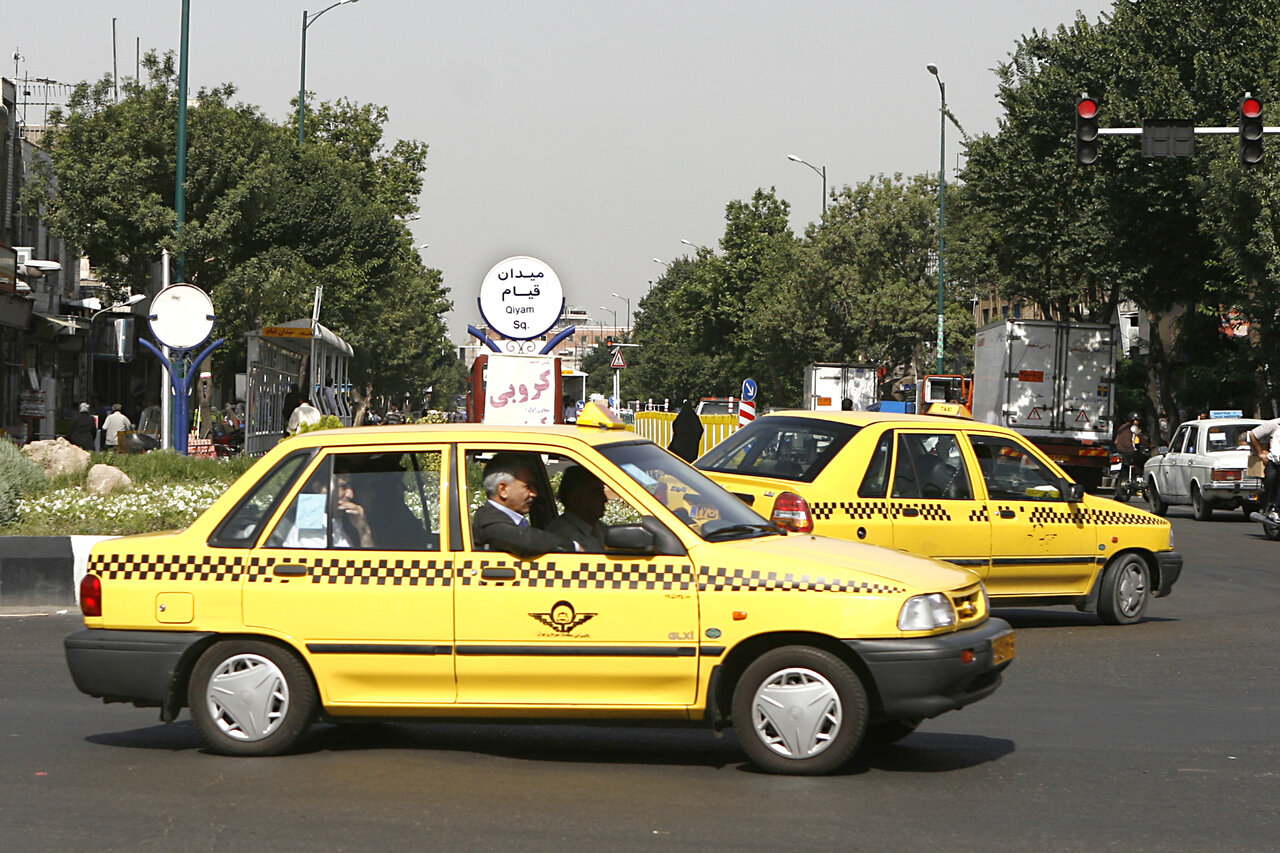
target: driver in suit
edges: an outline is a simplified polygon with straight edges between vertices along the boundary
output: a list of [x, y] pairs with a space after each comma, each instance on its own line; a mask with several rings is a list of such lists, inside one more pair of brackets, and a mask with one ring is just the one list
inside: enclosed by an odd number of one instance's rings
[[533, 527], [529, 523], [527, 515], [537, 494], [534, 478], [529, 466], [519, 455], [511, 453], [497, 453], [484, 468], [483, 484], [489, 500], [472, 515], [472, 535], [475, 547], [508, 552], [524, 559], [555, 551], [581, 551], [581, 546], [572, 539]]

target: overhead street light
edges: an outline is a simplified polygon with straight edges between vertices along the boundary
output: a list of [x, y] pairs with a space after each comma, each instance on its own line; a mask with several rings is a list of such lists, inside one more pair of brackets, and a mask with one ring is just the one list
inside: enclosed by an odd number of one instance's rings
[[630, 298], [622, 296], [615, 292], [611, 294], [616, 298], [617, 298], [626, 302], [627, 308], [626, 316], [627, 320], [626, 328], [629, 331], [631, 327], [631, 313], [630, 304], [631, 302]]
[[797, 155], [789, 154], [786, 159], [807, 166], [821, 176], [822, 182], [822, 209], [823, 219], [825, 222], [825, 217], [827, 202], [827, 185], [826, 170], [825, 166], [817, 167]]
[[945, 96], [945, 85], [940, 76], [938, 66], [930, 62], [926, 68], [936, 79], [940, 93], [940, 158], [938, 271], [936, 365], [938, 374], [944, 373], [945, 268], [945, 127], [947, 115]]
[[612, 309], [605, 306], [600, 306], [600, 310], [612, 313], [613, 317], [613, 327], [616, 332], [619, 328], [617, 322], [617, 313], [615, 309]]
[[298, 116], [298, 139], [300, 145], [305, 139], [305, 123], [306, 101], [305, 81], [306, 59], [306, 39], [307, 29], [326, 12], [337, 6], [357, 2], [357, 0], [339, 0], [314, 15], [309, 15], [305, 9], [302, 18], [301, 41], [301, 61], [299, 107]]
[[670, 263], [662, 260], [656, 257], [653, 257], [652, 260], [657, 263], [664, 265], [666, 267], [670, 267]]
[[698, 245], [687, 239], [681, 238], [680, 242], [695, 249], [696, 250], [702, 248], [702, 247]]

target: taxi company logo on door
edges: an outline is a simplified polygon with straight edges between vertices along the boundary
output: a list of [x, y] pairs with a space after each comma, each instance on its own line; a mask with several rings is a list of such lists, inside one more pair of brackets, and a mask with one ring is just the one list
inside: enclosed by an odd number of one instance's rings
[[562, 600], [555, 603], [549, 612], [543, 613], [529, 613], [529, 615], [560, 634], [567, 634], [594, 617], [598, 613], [576, 613], [572, 605], [567, 601]]

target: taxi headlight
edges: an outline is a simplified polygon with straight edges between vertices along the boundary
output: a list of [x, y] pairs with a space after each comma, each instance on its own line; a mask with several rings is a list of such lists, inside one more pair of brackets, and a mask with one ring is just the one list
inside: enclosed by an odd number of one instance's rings
[[913, 596], [904, 603], [898, 619], [898, 629], [905, 631], [917, 631], [932, 630], [956, 624], [957, 619], [955, 610], [948, 597], [940, 593]]

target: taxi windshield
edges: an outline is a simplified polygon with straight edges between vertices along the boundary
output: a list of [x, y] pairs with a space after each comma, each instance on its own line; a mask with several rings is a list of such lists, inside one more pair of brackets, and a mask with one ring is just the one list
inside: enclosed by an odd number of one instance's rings
[[717, 472], [769, 477], [811, 483], [857, 431], [858, 427], [840, 422], [789, 416], [771, 416], [758, 420], [727, 438], [697, 461], [698, 468]]
[[785, 535], [785, 531], [763, 518], [744, 503], [679, 458], [650, 443], [609, 444], [598, 448], [600, 452], [662, 503], [704, 540], [711, 541], [752, 538], [771, 535]]

